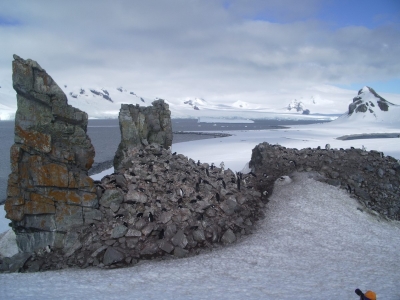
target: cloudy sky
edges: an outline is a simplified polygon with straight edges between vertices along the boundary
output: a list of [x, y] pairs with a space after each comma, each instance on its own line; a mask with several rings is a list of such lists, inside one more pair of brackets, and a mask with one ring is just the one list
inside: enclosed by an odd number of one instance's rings
[[227, 98], [260, 96], [292, 90], [328, 85], [357, 90], [366, 85], [372, 86], [379, 92], [400, 94], [400, 1], [396, 0], [300, 0], [134, 0], [36, 1], [2, 0], [0, 4], [0, 76], [11, 76], [12, 53], [38, 61], [60, 85], [125, 86], [143, 96], [173, 98], [196, 97]]

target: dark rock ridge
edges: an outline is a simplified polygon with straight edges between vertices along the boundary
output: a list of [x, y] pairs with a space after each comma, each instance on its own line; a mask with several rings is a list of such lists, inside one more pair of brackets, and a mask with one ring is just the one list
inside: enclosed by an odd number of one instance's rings
[[67, 104], [67, 97], [49, 75], [35, 61], [23, 59], [14, 54], [13, 69], [13, 86], [17, 93], [18, 108], [15, 119], [15, 143], [10, 149], [11, 163], [11, 173], [8, 180], [7, 199], [5, 204], [6, 218], [10, 219], [17, 238], [17, 243], [20, 250], [24, 252], [30, 252], [48, 245], [58, 248], [64, 248], [64, 236], [72, 226], [90, 223], [98, 204], [93, 181], [86, 175], [93, 162], [95, 153], [89, 137], [86, 135], [88, 117], [86, 113]]
[[172, 132], [171, 115], [168, 104], [161, 99], [152, 102], [152, 106], [142, 107], [138, 105], [122, 104], [119, 115], [119, 122], [121, 134], [121, 140], [114, 158], [114, 169], [119, 170], [121, 161], [127, 157], [127, 153], [133, 148], [143, 145], [148, 145], [152, 143], [156, 143], [167, 149], [172, 145], [172, 140], [173, 136]]
[[360, 149], [331, 149], [327, 144], [326, 149], [316, 148], [309, 148], [300, 150], [287, 148], [279, 145], [271, 145], [267, 143], [261, 143], [253, 149], [250, 166], [258, 179], [257, 189], [261, 192], [264, 198], [268, 198], [272, 191], [274, 181], [284, 175], [289, 175], [296, 171], [315, 171], [323, 175], [322, 181], [346, 190], [368, 208], [390, 219], [400, 220], [400, 166], [399, 161], [392, 157], [383, 155], [383, 153], [375, 151], [364, 151]]
[[[369, 87], [365, 87], [358, 91], [358, 96], [354, 97], [352, 102], [349, 106], [348, 115], [352, 115], [354, 113], [364, 113], [368, 112], [374, 114], [377, 109], [384, 111], [389, 111], [389, 107], [396, 105], [386, 100], [376, 93], [375, 90]], [[367, 94], [370, 93], [376, 98], [372, 100], [370, 99], [368, 100], [364, 98], [369, 95]]]
[[[96, 184], [100, 214], [91, 223], [78, 226], [74, 229], [69, 230], [66, 239], [67, 243], [65, 249], [55, 249], [48, 253], [46, 250], [38, 251], [28, 259], [20, 271], [31, 271], [55, 269], [77, 266], [81, 267], [96, 266], [106, 268], [122, 267], [134, 264], [142, 259], [180, 257], [198, 254], [201, 250], [235, 242], [239, 238], [254, 231], [256, 221], [263, 217], [263, 205], [260, 193], [252, 187], [250, 176], [242, 175], [238, 177], [230, 170], [213, 167], [206, 163], [196, 162], [180, 154], [173, 154], [156, 143], [146, 146], [139, 146], [132, 149], [127, 158], [122, 161], [120, 172], [105, 177]], [[238, 189], [238, 179], [242, 185]]]

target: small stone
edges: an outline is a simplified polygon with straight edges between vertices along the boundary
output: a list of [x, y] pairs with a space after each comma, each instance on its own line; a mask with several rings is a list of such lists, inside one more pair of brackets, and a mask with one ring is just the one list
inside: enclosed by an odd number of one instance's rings
[[151, 255], [155, 254], [158, 250], [158, 245], [155, 243], [153, 243], [149, 242], [149, 243], [145, 245], [145, 246], [140, 252], [141, 255]]
[[123, 201], [123, 196], [119, 190], [111, 189], [110, 190], [106, 190], [103, 194], [100, 200], [100, 205], [104, 206], [105, 207], [110, 207], [111, 203], [121, 204]]
[[115, 213], [119, 210], [120, 206], [120, 204], [113, 202], [110, 204], [110, 209]]
[[162, 223], [164, 224], [170, 221], [172, 217], [172, 212], [168, 211], [169, 212], [163, 212], [160, 216], [158, 220]]
[[108, 247], [106, 251], [103, 258], [103, 264], [107, 266], [121, 261], [124, 260], [125, 257], [123, 253], [112, 247]]
[[116, 241], [115, 239], [109, 239], [103, 242], [105, 243], [105, 244], [109, 246], [113, 245], [117, 242]]
[[163, 241], [161, 242], [159, 248], [168, 253], [172, 253], [171, 252], [174, 248], [174, 246], [170, 243], [167, 241]]
[[[98, 254], [107, 249], [107, 246], [104, 245], [100, 247], [91, 254], [91, 257], [96, 257]], [[94, 262], [96, 261], [95, 259]]]
[[138, 230], [134, 229], [130, 228], [132, 229], [128, 229], [127, 233], [124, 235], [127, 237], [139, 237], [143, 234]]
[[182, 258], [186, 256], [189, 252], [188, 250], [183, 249], [180, 247], [175, 247], [174, 252], [174, 256], [180, 258]]
[[143, 228], [141, 232], [146, 236], [150, 235], [150, 233], [154, 230], [155, 226], [154, 223], [151, 223], [149, 224], [145, 227]]
[[236, 241], [236, 237], [232, 230], [230, 229], [228, 229], [223, 235], [221, 239], [221, 242], [224, 244], [230, 244]]
[[135, 247], [137, 244], [139, 240], [140, 239], [136, 237], [134, 238], [128, 238], [126, 239], [126, 243], [127, 247], [131, 249], [135, 248]]
[[174, 245], [178, 247], [185, 248], [188, 242], [186, 236], [182, 230], [178, 230], [178, 232], [172, 237], [171, 241]]
[[204, 231], [199, 229], [200, 230], [197, 230], [193, 231], [193, 239], [198, 242], [206, 241], [205, 240], [205, 236]]
[[126, 226], [122, 225], [117, 225], [113, 230], [111, 236], [112, 238], [117, 239], [124, 236], [127, 233], [128, 229]]

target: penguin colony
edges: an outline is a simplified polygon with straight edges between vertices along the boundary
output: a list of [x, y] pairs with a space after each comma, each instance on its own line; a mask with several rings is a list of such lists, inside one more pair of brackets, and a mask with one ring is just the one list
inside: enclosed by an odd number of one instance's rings
[[131, 148], [125, 157], [118, 172], [106, 176], [100, 181], [95, 182], [99, 203], [98, 215], [93, 223], [84, 225], [68, 233], [66, 238], [71, 240], [70, 247], [63, 252], [56, 250], [49, 253], [44, 251], [41, 257], [32, 258], [24, 265], [27, 271], [40, 260], [40, 270], [56, 269], [74, 266], [84, 267], [95, 266], [105, 268], [112, 268], [132, 265], [143, 259], [182, 257], [199, 254], [201, 250], [232, 243], [244, 235], [250, 234], [254, 230], [256, 222], [263, 217], [263, 204], [261, 193], [252, 188], [254, 175], [236, 174], [229, 169], [224, 170], [212, 164], [197, 162], [180, 154], [174, 154], [155, 143], [144, 147]]

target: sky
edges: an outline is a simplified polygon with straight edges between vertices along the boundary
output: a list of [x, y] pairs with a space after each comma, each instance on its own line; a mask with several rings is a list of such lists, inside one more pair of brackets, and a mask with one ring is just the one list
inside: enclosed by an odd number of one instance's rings
[[88, 1], [39, 1], [3, 0], [0, 4], [0, 85], [2, 78], [11, 78], [11, 63], [13, 54], [36, 60], [61, 85], [125, 86], [143, 97], [173, 99], [199, 97], [231, 101], [242, 100], [250, 102], [254, 99], [261, 101], [277, 93], [307, 89], [323, 86], [333, 86], [345, 89], [358, 90], [365, 85], [371, 86], [379, 93], [400, 93], [400, 0], [373, 1], [317, 0], [290, 1], [284, 0], [208, 0]]

